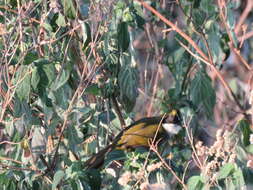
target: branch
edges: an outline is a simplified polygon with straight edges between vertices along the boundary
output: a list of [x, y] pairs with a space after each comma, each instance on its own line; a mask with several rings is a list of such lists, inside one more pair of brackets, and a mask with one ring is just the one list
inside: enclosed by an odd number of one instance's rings
[[126, 125], [124, 119], [122, 115], [122, 113], [120, 109], [117, 101], [115, 96], [114, 95], [111, 97], [112, 103], [113, 105], [116, 113], [119, 119], [121, 126], [122, 129], [124, 129]]
[[238, 37], [238, 41], [240, 42], [248, 39], [252, 37], [253, 37], [253, 31], [249, 31], [251, 32], [246, 32], [248, 33], [241, 35], [243, 36]]
[[[228, 92], [230, 98], [234, 100], [240, 109], [241, 110], [243, 110], [243, 108], [240, 104], [232, 90], [226, 82], [221, 74], [215, 67], [212, 60], [211, 61], [208, 57], [198, 46], [190, 37], [174, 24], [162, 15], [152, 7], [146, 3], [141, 0], [134, 0], [137, 1], [144, 7], [150, 11], [168, 25], [175, 31], [180, 35], [193, 46], [193, 47], [200, 56], [196, 55], [195, 56], [197, 57], [209, 66], [210, 66], [212, 70], [216, 73], [219, 79]], [[189, 49], [188, 47], [187, 49]]]
[[178, 41], [181, 46], [194, 57], [197, 59], [201, 60], [202, 61], [206, 64], [211, 67], [211, 68], [215, 73], [218, 77], [222, 84], [225, 88], [229, 94], [232, 99], [234, 99], [235, 102], [240, 109], [241, 110], [243, 110], [243, 108], [237, 99], [235, 94], [234, 94], [232, 90], [227, 83], [221, 74], [215, 67], [214, 65], [209, 63], [209, 62], [204, 60], [200, 57], [192, 52], [187, 46], [182, 43], [183, 42]]
[[166, 162], [162, 157], [158, 151], [157, 148], [157, 144], [151, 144], [150, 147], [151, 150], [155, 152], [163, 164], [165, 168], [169, 170], [176, 179], [183, 187], [183, 189], [187, 190], [188, 189], [183, 180], [180, 179], [174, 171]]
[[236, 25], [235, 30], [234, 30], [237, 35], [241, 30], [241, 27], [244, 22], [251, 11], [253, 7], [253, 1], [251, 0], [247, 0], [247, 3], [245, 8], [239, 19], [238, 23]]
[[162, 15], [159, 12], [149, 5], [141, 0], [134, 0], [137, 1], [143, 5], [143, 7], [144, 7], [150, 11], [164, 22], [165, 24], [169, 25], [172, 29], [173, 30], [175, 31], [191, 44], [195, 50], [199, 53], [202, 58], [206, 60], [209, 60], [207, 56], [198, 46], [190, 37], [174, 24]]

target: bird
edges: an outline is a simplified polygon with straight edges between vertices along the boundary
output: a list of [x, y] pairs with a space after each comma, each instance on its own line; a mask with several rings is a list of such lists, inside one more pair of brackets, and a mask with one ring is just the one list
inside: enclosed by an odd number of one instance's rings
[[143, 118], [133, 123], [122, 130], [114, 139], [111, 144], [106, 147], [95, 154], [89, 159], [84, 163], [84, 166], [89, 169], [98, 169], [103, 165], [104, 161], [106, 155], [113, 150], [131, 150], [135, 149], [139, 147], [149, 147], [150, 143], [150, 140], [156, 140], [165, 135], [165, 134], [172, 135], [178, 134], [181, 129], [180, 122], [180, 114], [178, 110], [173, 110], [170, 112], [161, 116], [153, 117], [149, 117]]

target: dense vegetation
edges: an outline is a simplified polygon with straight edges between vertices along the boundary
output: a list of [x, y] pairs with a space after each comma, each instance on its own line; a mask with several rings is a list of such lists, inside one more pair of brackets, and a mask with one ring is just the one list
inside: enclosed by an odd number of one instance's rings
[[[252, 93], [252, 53], [253, 48], [252, 33], [252, 16], [253, 2], [249, 0], [169, 0], [153, 1], [131, 0], [82, 0], [78, 1], [64, 0], [8, 0], [0, 2], [0, 162], [0, 187], [7, 190], [18, 189], [95, 189], [154, 189], [244, 189], [252, 187], [253, 179], [253, 164]], [[172, 109], [180, 110], [183, 129], [177, 136], [163, 140], [159, 145], [151, 143], [150, 149], [139, 148], [134, 151], [113, 151], [107, 154], [103, 166], [99, 169], [87, 169], [84, 165], [85, 161], [108, 145], [121, 130], [125, 126], [140, 118], [161, 115]]]

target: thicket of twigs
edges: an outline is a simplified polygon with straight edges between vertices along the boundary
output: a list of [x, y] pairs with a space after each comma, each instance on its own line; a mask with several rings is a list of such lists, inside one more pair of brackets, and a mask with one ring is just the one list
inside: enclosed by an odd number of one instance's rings
[[[244, 189], [252, 187], [253, 180], [253, 160], [252, 97], [253, 73], [251, 68], [253, 43], [252, 17], [253, 0], [169, 0], [153, 1], [131, 0], [94, 0], [68, 1], [70, 0], [32, 1], [8, 0], [0, 2], [0, 168], [0, 187], [5, 189], [122, 189]], [[181, 110], [183, 130], [173, 139], [167, 139], [157, 146], [151, 143], [150, 149], [138, 149], [134, 151], [114, 151], [107, 155], [103, 166], [98, 170], [88, 170], [83, 167], [83, 163], [92, 155], [108, 145], [123, 127], [140, 118], [164, 114], [171, 108]]]

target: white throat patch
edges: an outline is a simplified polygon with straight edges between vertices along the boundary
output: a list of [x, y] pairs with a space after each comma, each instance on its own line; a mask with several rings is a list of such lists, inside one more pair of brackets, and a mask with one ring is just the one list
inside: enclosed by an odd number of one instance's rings
[[169, 135], [174, 134], [178, 134], [182, 127], [179, 125], [171, 123], [163, 123], [162, 126]]

